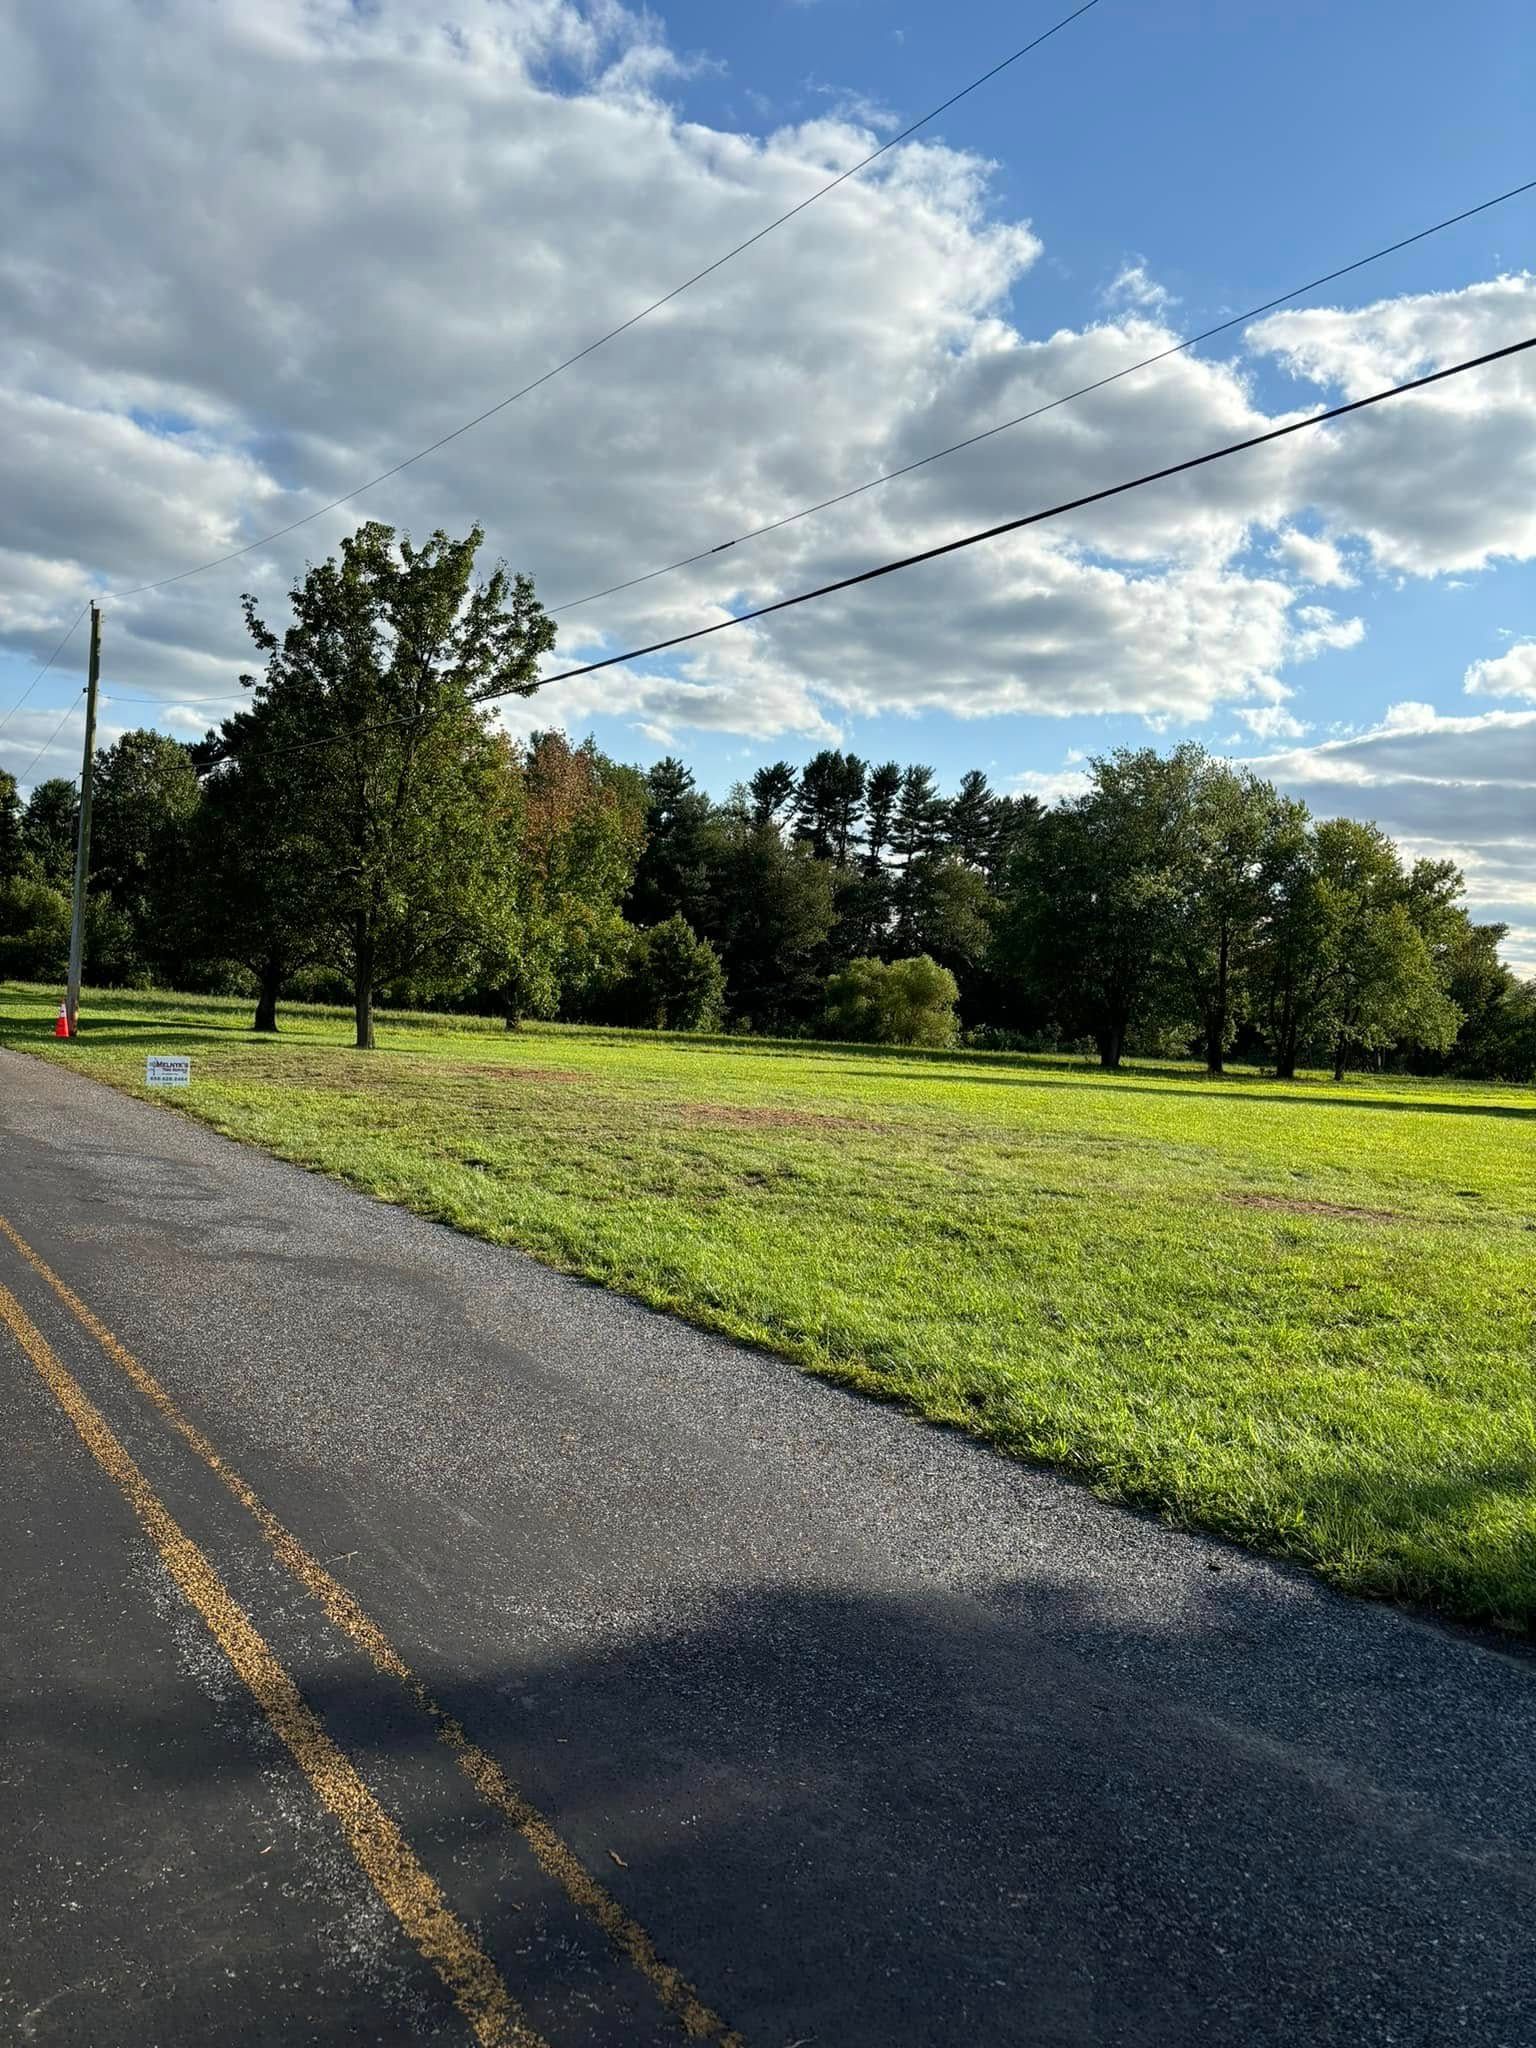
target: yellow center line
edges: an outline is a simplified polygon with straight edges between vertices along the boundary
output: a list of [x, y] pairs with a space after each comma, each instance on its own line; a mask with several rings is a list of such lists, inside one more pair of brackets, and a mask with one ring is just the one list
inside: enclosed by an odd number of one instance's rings
[[116, 1435], [9, 1291], [0, 1284], [0, 1321], [4, 1322], [105, 1473], [117, 1484], [178, 1587], [197, 1612], [325, 1805], [374, 1888], [442, 1979], [478, 2041], [488, 2048], [547, 2048], [541, 2037], [527, 2024], [490, 1959], [450, 1908], [392, 1820], [324, 1729], [283, 1665], [236, 1601], [203, 1551], [181, 1529]]
[[721, 2048], [746, 2048], [741, 2036], [705, 2003], [683, 1974], [660, 1957], [649, 1935], [588, 1870], [547, 1819], [517, 1790], [498, 1764], [441, 1705], [356, 1600], [267, 1508], [246, 1481], [226, 1463], [211, 1441], [182, 1411], [158, 1381], [29, 1245], [2, 1214], [0, 1231], [137, 1388], [251, 1514], [278, 1560], [314, 1596], [335, 1625], [364, 1650], [379, 1671], [397, 1680], [418, 1709], [430, 1718], [439, 1739], [483, 1799], [512, 1823], [544, 1870], [604, 1933], [615, 1949], [638, 1970], [691, 2039], [719, 2042]]

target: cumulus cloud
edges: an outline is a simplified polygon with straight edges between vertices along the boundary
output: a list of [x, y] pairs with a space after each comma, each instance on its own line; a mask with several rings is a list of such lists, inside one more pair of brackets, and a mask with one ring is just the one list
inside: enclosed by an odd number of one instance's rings
[[[867, 154], [873, 109], [841, 106], [759, 138], [681, 119], [664, 96], [681, 63], [649, 16], [605, 0], [459, 0], [425, 13], [405, 0], [279, 0], [248, 10], [160, 0], [154, 36], [113, 0], [68, 0], [58, 8], [14, 10], [0, 33], [0, 290], [0, 644], [41, 660], [91, 584], [138, 585], [299, 518], [542, 372]], [[236, 598], [246, 588], [279, 620], [288, 580], [368, 514], [418, 532], [485, 521], [489, 542], [558, 604], [853, 486], [1172, 346], [1171, 301], [1139, 262], [1126, 265], [1100, 320], [1047, 334], [1030, 325], [1030, 275], [1042, 242], [1029, 221], [997, 217], [985, 161], [933, 139], [909, 142], [610, 347], [368, 495], [229, 567], [110, 605], [108, 679], [193, 713], [248, 663]], [[1364, 420], [1285, 442], [646, 664], [555, 687], [533, 722], [617, 714], [652, 736], [698, 729], [823, 741], [878, 710], [1135, 715], [1160, 731], [1225, 715], [1269, 742], [1302, 737], [1296, 665], [1360, 640], [1362, 621], [1313, 600], [1375, 569], [1432, 575], [1536, 550], [1536, 418], [1529, 373], [1505, 367]], [[1175, 357], [942, 463], [677, 574], [561, 615], [559, 667], [645, 642], [1192, 454], [1531, 326], [1536, 280], [1511, 276], [1466, 290], [1260, 321], [1225, 358]], [[1254, 395], [1257, 363], [1294, 373], [1296, 412], [1270, 411]], [[114, 135], [114, 176], [102, 175], [98, 131]]]
[[1085, 793], [1090, 785], [1087, 772], [1066, 767], [1056, 771], [1023, 771], [1009, 778], [1009, 786], [1020, 794], [1034, 796], [1041, 804], [1048, 805], [1069, 800]]
[[[1303, 435], [1292, 485], [1335, 532], [1357, 535], [1380, 567], [1421, 575], [1477, 569], [1500, 557], [1531, 557], [1536, 548], [1536, 356], [1528, 354], [1458, 377], [1312, 435]], [[1249, 346], [1276, 358], [1298, 378], [1325, 389], [1331, 402], [1354, 398], [1528, 337], [1536, 328], [1536, 276], [1524, 273], [1481, 282], [1459, 291], [1408, 295], [1355, 310], [1310, 309], [1273, 314], [1246, 330]]]
[[[1371, 817], [1391, 832], [1409, 855], [1454, 859], [1466, 875], [1469, 902], [1478, 916], [1528, 927], [1536, 910], [1536, 711], [1495, 711], [1469, 716], [1443, 716], [1427, 703], [1399, 702], [1371, 730], [1264, 756], [1251, 764], [1306, 801], [1317, 815]], [[1529, 932], [1506, 945], [1506, 957], [1517, 964], [1529, 957]]]
[[1536, 698], [1536, 641], [1521, 641], [1509, 648], [1502, 656], [1476, 661], [1465, 671], [1464, 688], [1468, 694], [1479, 694]]
[[1277, 559], [1304, 585], [1346, 588], [1355, 586], [1358, 582], [1335, 543], [1323, 537], [1312, 535], [1295, 528], [1286, 528], [1280, 534], [1274, 551]]
[[1280, 704], [1269, 704], [1253, 707], [1240, 707], [1237, 715], [1250, 734], [1257, 738], [1270, 739], [1295, 739], [1304, 736], [1310, 727]]

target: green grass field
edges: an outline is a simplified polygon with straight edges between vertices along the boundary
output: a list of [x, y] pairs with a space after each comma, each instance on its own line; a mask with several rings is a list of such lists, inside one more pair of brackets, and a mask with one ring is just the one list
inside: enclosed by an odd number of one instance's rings
[[1212, 1083], [1190, 1067], [1146, 1066], [1111, 1077], [1073, 1061], [529, 1028], [514, 1037], [471, 1020], [383, 1018], [378, 1053], [357, 1055], [340, 1012], [289, 1009], [279, 1040], [253, 1038], [244, 1003], [106, 993], [85, 1002], [86, 1036], [54, 1045], [55, 990], [0, 988], [0, 1043], [45, 1055], [141, 1095], [146, 1052], [191, 1053], [194, 1085], [171, 1104], [228, 1134], [790, 1358], [806, 1368], [1081, 1476], [1107, 1495], [1305, 1562], [1339, 1585], [1529, 1631], [1536, 1599], [1536, 1094], [1511, 1087], [1381, 1079], [1278, 1084], [1241, 1072]]

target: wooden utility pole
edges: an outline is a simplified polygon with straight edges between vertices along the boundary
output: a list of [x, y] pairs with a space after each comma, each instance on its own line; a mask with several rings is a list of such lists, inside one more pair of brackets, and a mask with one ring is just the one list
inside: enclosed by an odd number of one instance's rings
[[66, 1010], [71, 1037], [78, 1030], [78, 1007], [82, 972], [85, 911], [89, 870], [93, 763], [100, 661], [100, 609], [92, 603], [88, 668], [86, 716], [72, 906], [72, 916], [66, 999]]

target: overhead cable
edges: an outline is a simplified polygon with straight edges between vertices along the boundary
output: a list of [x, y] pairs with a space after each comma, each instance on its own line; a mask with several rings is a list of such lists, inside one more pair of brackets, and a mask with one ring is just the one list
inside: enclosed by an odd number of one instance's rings
[[[1357, 399], [1140, 475], [973, 532], [710, 624], [540, 678], [538, 688], [564, 682], [661, 653], [885, 577], [1085, 508], [1340, 419], [1518, 355], [1536, 347], [1535, 335]], [[342, 733], [271, 750], [266, 759], [346, 743], [374, 731], [421, 723], [421, 713], [379, 721]], [[517, 692], [511, 688], [480, 692], [473, 701], [482, 704]]]
[[827, 510], [1040, 417], [1052, 411], [1189, 350], [1236, 327], [1536, 188], [1535, 178], [1481, 202], [1215, 324], [1179, 342], [972, 435], [842, 491], [767, 522], [666, 565], [547, 608], [552, 617], [603, 598], [615, 595], [707, 560], [727, 550]]
[[517, 403], [666, 306], [818, 202], [1097, 6], [1100, 0], [1083, 0], [1083, 3], [776, 218], [660, 296], [504, 398], [364, 482], [293, 521], [238, 548], [153, 581], [108, 593], [116, 598], [142, 594], [194, 576], [254, 552], [349, 503]]

